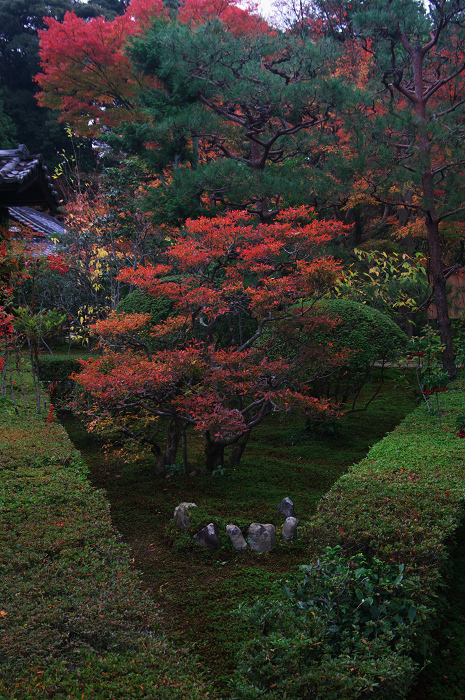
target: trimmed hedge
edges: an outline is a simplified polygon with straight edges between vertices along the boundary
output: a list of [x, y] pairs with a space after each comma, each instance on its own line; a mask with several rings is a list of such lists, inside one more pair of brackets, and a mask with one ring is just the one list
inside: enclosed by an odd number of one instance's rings
[[60, 382], [68, 380], [71, 374], [80, 372], [82, 368], [80, 364], [77, 360], [72, 358], [59, 356], [44, 355], [39, 357], [38, 366], [40, 380], [46, 382]]
[[151, 325], [156, 325], [164, 321], [168, 318], [173, 307], [173, 303], [171, 299], [161, 296], [157, 297], [153, 297], [140, 290], [136, 289], [129, 294], [117, 304], [116, 311], [120, 313], [140, 313], [151, 314]]
[[[462, 517], [465, 494], [465, 441], [456, 435], [456, 416], [465, 413], [465, 395], [463, 382], [456, 382], [447, 394], [441, 394], [444, 427], [439, 428], [437, 417], [421, 406], [409, 416], [390, 434], [372, 448], [366, 458], [342, 477], [322, 500], [317, 512], [304, 534], [308, 541], [312, 565], [287, 585], [287, 592], [279, 603], [261, 611], [260, 606], [244, 611], [250, 620], [254, 618], [269, 633], [257, 635], [246, 647], [237, 682], [239, 697], [249, 700], [256, 698], [278, 699], [286, 692], [288, 698], [316, 697], [335, 698], [404, 698], [417, 670], [432, 653], [431, 631], [437, 616], [438, 593], [452, 537]], [[411, 619], [403, 621], [387, 615], [384, 633], [371, 640], [355, 620], [367, 597], [386, 600], [386, 594], [412, 612]], [[350, 627], [353, 631], [335, 646], [331, 640], [334, 629], [328, 625], [341, 601], [341, 580], [353, 598], [336, 624]], [[385, 567], [399, 566], [399, 580], [367, 594], [361, 585], [367, 577], [375, 579]], [[324, 595], [311, 595], [306, 581], [310, 575], [324, 577]], [[357, 575], [362, 570], [358, 594], [356, 580], [350, 583], [351, 570]], [[393, 621], [403, 625], [400, 637], [393, 634]], [[289, 650], [286, 658], [280, 656], [283, 644]], [[383, 668], [390, 653], [392, 662]], [[363, 567], [358, 563], [360, 555], [363, 559]]]
[[139, 575], [132, 568], [128, 551], [112, 526], [108, 505], [103, 494], [90, 486], [85, 477], [85, 468], [62, 427], [33, 414], [17, 416], [10, 411], [1, 415], [0, 426], [3, 459], [0, 470], [0, 608], [0, 700], [37, 700], [41, 698], [109, 700], [141, 697], [155, 700], [199, 700], [210, 696], [198, 674], [195, 660], [184, 652], [173, 649], [160, 632], [159, 607], [141, 587]]
[[327, 299], [319, 302], [316, 309], [332, 318], [341, 319], [336, 327], [327, 333], [317, 335], [321, 341], [331, 343], [336, 351], [346, 349], [352, 353], [347, 362], [341, 368], [329, 375], [328, 379], [315, 381], [312, 386], [318, 393], [344, 403], [352, 396], [357, 395], [369, 377], [375, 363], [382, 363], [397, 359], [400, 350], [406, 349], [407, 337], [401, 329], [390, 317], [367, 305], [344, 299]]

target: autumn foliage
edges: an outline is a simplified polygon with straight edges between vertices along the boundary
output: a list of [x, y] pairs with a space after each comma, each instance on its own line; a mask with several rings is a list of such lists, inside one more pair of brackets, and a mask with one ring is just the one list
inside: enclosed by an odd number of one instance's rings
[[[152, 336], [163, 338], [167, 349], [152, 353], [146, 328], [148, 319], [144, 314], [121, 315], [114, 313], [94, 326], [101, 339], [102, 356], [83, 362], [83, 371], [75, 378], [94, 400], [89, 411], [93, 428], [116, 426], [123, 434], [151, 445], [161, 472], [166, 464], [174, 463], [179, 441], [183, 442], [183, 461], [187, 469], [186, 432], [189, 427], [205, 436], [207, 466], [211, 469], [225, 462], [225, 448], [232, 447], [230, 463], [237, 464], [253, 428], [273, 411], [287, 411], [296, 406], [310, 417], [334, 415], [335, 407], [312, 396], [310, 385], [313, 376], [341, 364], [344, 358], [327, 347], [323, 348], [312, 342], [312, 331], [336, 323], [313, 313], [312, 304], [337, 278], [340, 266], [322, 250], [333, 237], [347, 233], [346, 227], [334, 221], [319, 222], [308, 208], [284, 210], [271, 225], [256, 224], [246, 213], [236, 212], [212, 219], [188, 220], [168, 251], [166, 264], [123, 270], [119, 277], [152, 295], [168, 297], [175, 303], [172, 317], [152, 329]], [[291, 331], [299, 335], [300, 346], [293, 356], [280, 357], [279, 351], [284, 337]], [[306, 353], [307, 363], [302, 365], [302, 353]], [[162, 430], [169, 432], [164, 443]]]
[[68, 11], [62, 23], [50, 17], [44, 20], [48, 29], [39, 30], [42, 73], [35, 77], [42, 90], [38, 95], [39, 104], [61, 111], [62, 118], [72, 122], [78, 132], [88, 136], [100, 131], [103, 126], [114, 126], [123, 119], [129, 120], [137, 117], [136, 104], [137, 89], [144, 82], [144, 78], [133, 71], [124, 49], [129, 38], [141, 32], [153, 18], [164, 15], [162, 0], [133, 0], [124, 14], [109, 22], [102, 16], [85, 20]]
[[[45, 19], [46, 29], [39, 30], [41, 71], [35, 78], [41, 89], [37, 96], [40, 105], [60, 112], [59, 120], [72, 123], [76, 133], [87, 137], [100, 133], [107, 127], [115, 127], [123, 121], [144, 120], [137, 104], [137, 97], [139, 88], [157, 87], [157, 83], [136, 70], [131, 64], [125, 50], [129, 40], [145, 31], [156, 18], [163, 18], [168, 21], [162, 0], [132, 0], [124, 13], [111, 21], [102, 16], [85, 20], [76, 16], [73, 12], [67, 12], [62, 23], [50, 17]], [[185, 0], [180, 9], [178, 21], [194, 25], [213, 18], [220, 19], [234, 35], [263, 33], [268, 30], [268, 25], [256, 13], [256, 8], [242, 9], [229, 0]]]
[[213, 19], [218, 19], [229, 29], [234, 36], [252, 36], [258, 34], [264, 34], [270, 32], [270, 26], [258, 15], [258, 5], [253, 3], [249, 3], [246, 9], [239, 7], [239, 3], [231, 0], [184, 0], [181, 4], [178, 15], [178, 21], [181, 23], [188, 23], [193, 26], [204, 23]]

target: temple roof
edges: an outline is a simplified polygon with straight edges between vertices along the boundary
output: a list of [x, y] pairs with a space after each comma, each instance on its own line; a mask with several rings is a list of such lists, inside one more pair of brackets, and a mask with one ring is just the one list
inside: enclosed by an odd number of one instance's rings
[[0, 150], [0, 207], [19, 207], [26, 206], [33, 207], [38, 206], [44, 209], [55, 209], [58, 205], [59, 200], [58, 195], [53, 186], [52, 180], [44, 163], [42, 155], [30, 155], [26, 146], [22, 144], [16, 149]]
[[36, 233], [45, 235], [50, 238], [58, 237], [65, 232], [65, 227], [55, 218], [47, 214], [29, 207], [8, 207], [8, 210], [10, 219], [18, 222], [29, 227]]

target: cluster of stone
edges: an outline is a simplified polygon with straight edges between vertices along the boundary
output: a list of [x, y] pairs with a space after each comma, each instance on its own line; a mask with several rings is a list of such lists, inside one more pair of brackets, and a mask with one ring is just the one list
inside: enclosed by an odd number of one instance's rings
[[[272, 524], [253, 523], [248, 527], [247, 540], [238, 526], [233, 524], [226, 525], [226, 530], [232, 544], [236, 551], [244, 552], [249, 545], [252, 551], [263, 553], [270, 550], [276, 543], [276, 527]], [[290, 498], [285, 497], [278, 506], [278, 510], [285, 518], [282, 530], [282, 537], [285, 542], [291, 541], [297, 537], [297, 528], [299, 521], [294, 515], [294, 505]], [[216, 524], [212, 522], [195, 534], [193, 538], [198, 544], [211, 549], [219, 549], [221, 545], [220, 535]], [[195, 508], [196, 504], [183, 501], [174, 511], [174, 520], [182, 532], [186, 532], [190, 525], [189, 510]]]

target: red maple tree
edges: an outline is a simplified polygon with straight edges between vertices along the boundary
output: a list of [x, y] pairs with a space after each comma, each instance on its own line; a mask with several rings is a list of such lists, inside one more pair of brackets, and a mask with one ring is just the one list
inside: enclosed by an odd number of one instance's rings
[[246, 9], [239, 7], [239, 3], [235, 0], [182, 0], [177, 19], [182, 23], [201, 24], [213, 19], [219, 19], [231, 32], [235, 36], [252, 36], [271, 32], [269, 25], [258, 13], [258, 3], [249, 3]]
[[[169, 297], [175, 304], [170, 318], [147, 331], [148, 314], [113, 314], [94, 326], [100, 336], [103, 355], [83, 362], [83, 371], [74, 378], [94, 398], [89, 411], [92, 427], [106, 428], [111, 424], [128, 436], [151, 445], [160, 471], [174, 463], [179, 442], [183, 444], [183, 464], [187, 470], [187, 430], [189, 426], [204, 435], [207, 469], [224, 465], [225, 448], [231, 447], [230, 465], [238, 464], [252, 430], [270, 413], [297, 407], [310, 416], [335, 415], [335, 407], [312, 396], [310, 385], [313, 377], [341, 364], [346, 358], [314, 339], [315, 331], [333, 326], [336, 322], [313, 312], [313, 304], [333, 284], [339, 273], [339, 264], [324, 252], [324, 245], [333, 238], [347, 233], [347, 227], [335, 221], [318, 221], [307, 207], [284, 210], [273, 224], [258, 224], [242, 211], [211, 219], [188, 220], [176, 236], [167, 254], [167, 263], [124, 270], [119, 277], [154, 296]], [[288, 332], [300, 338], [300, 346], [293, 356], [279, 356]], [[165, 350], [153, 352], [149, 344], [154, 337], [164, 340]], [[167, 431], [164, 449], [161, 444], [163, 432]]]
[[102, 16], [85, 20], [76, 16], [73, 12], [67, 12], [62, 23], [50, 17], [45, 19], [46, 30], [39, 30], [41, 71], [35, 78], [41, 89], [37, 96], [40, 105], [61, 111], [59, 120], [72, 123], [75, 132], [83, 136], [92, 136], [106, 127], [117, 125], [120, 121], [141, 118], [136, 105], [137, 90], [142, 85], [148, 85], [150, 81], [133, 69], [124, 51], [128, 39], [143, 31], [154, 18], [165, 14], [162, 0], [132, 0], [125, 13], [111, 21]]

